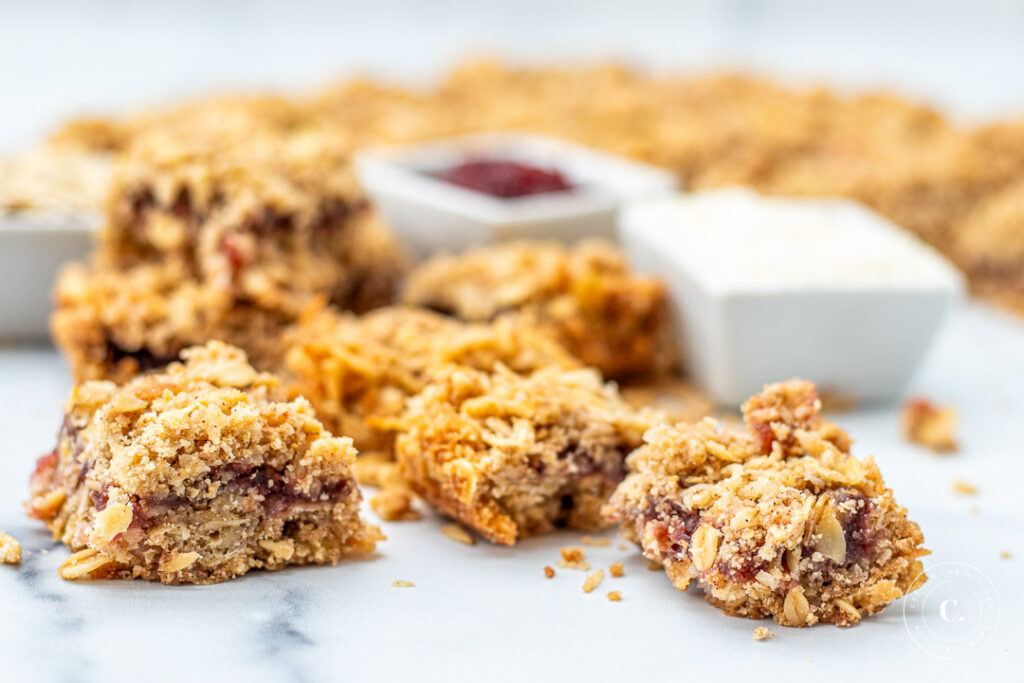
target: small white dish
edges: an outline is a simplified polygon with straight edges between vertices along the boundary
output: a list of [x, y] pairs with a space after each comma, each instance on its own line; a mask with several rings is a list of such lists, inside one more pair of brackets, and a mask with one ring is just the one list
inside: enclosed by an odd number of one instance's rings
[[48, 319], [52, 306], [51, 297], [56, 273], [60, 265], [66, 261], [83, 258], [89, 253], [93, 234], [100, 225], [100, 213], [83, 210], [42, 210], [0, 211], [0, 293], [0, 339], [42, 339], [48, 337]]
[[[360, 182], [389, 225], [422, 256], [441, 250], [461, 250], [471, 246], [513, 238], [544, 238], [569, 242], [588, 236], [615, 237], [615, 214], [623, 201], [670, 190], [678, 186], [675, 177], [668, 171], [557, 139], [513, 132], [476, 134], [408, 146], [372, 149], [357, 154], [355, 166]], [[453, 184], [432, 175], [470, 160], [511, 160], [562, 173], [573, 187], [569, 190], [508, 198], [497, 197]]]
[[690, 195], [670, 195], [626, 205], [620, 216], [620, 238], [635, 269], [662, 278], [671, 292], [680, 342], [690, 373], [718, 402], [735, 405], [770, 382], [799, 377], [816, 382], [822, 388], [863, 401], [895, 399], [914, 372], [952, 303], [964, 293], [963, 276], [940, 255], [909, 233], [853, 201], [834, 199], [796, 199], [762, 197], [748, 190], [728, 189]]

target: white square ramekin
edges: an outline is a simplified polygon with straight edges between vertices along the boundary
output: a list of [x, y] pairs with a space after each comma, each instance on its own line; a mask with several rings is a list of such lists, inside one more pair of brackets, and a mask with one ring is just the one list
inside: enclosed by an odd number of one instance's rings
[[27, 210], [21, 211], [0, 212], [0, 293], [0, 339], [45, 339], [48, 335], [48, 319], [52, 306], [51, 298], [56, 273], [60, 265], [66, 261], [84, 258], [89, 252], [93, 235], [100, 225], [101, 217], [98, 211], [76, 210]]
[[690, 373], [719, 403], [736, 405], [768, 383], [796, 376], [813, 381], [823, 389], [866, 402], [896, 398], [912, 375], [953, 302], [964, 294], [963, 276], [939, 254], [907, 232], [853, 201], [834, 199], [790, 199], [761, 197], [749, 191], [733, 189], [687, 195], [671, 195], [625, 206], [619, 218], [620, 238], [635, 269], [664, 279], [672, 297], [679, 343]]
[[[389, 225], [421, 256], [441, 250], [459, 250], [486, 243], [515, 238], [543, 238], [570, 242], [585, 236], [615, 237], [615, 214], [623, 201], [675, 189], [677, 179], [668, 171], [553, 138], [514, 132], [475, 134], [414, 145], [366, 150], [356, 156], [356, 171], [362, 185]], [[573, 190], [502, 199], [467, 189], [430, 175], [471, 159], [494, 159], [511, 160], [558, 170], [573, 184]]]

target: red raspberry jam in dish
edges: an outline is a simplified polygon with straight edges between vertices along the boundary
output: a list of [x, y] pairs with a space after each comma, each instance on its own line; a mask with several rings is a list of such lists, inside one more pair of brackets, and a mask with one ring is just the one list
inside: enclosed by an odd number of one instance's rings
[[537, 194], [570, 190], [574, 186], [557, 170], [537, 167], [517, 161], [496, 159], [494, 160], [470, 160], [450, 168], [434, 173], [435, 177], [459, 186], [496, 197], [511, 198]]

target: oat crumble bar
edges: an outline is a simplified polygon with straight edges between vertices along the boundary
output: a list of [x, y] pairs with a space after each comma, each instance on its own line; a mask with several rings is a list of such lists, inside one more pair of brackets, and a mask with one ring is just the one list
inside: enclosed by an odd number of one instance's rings
[[370, 553], [383, 535], [359, 517], [360, 492], [350, 473], [356, 453], [349, 438], [331, 436], [315, 418], [311, 407], [305, 400], [281, 401], [276, 377], [253, 370], [241, 351], [218, 342], [184, 350], [181, 363], [171, 363], [163, 373], [143, 375], [120, 387], [108, 381], [86, 382], [73, 389], [55, 450], [40, 458], [31, 480], [30, 515], [45, 522], [55, 537], [75, 551], [59, 572], [65, 578], [138, 578], [170, 584], [213, 583], [237, 577], [254, 568], [277, 569], [290, 565], [334, 563], [346, 555]]
[[822, 418], [820, 401], [812, 384], [795, 380], [770, 386], [743, 404], [747, 432], [732, 434], [712, 420], [653, 427], [645, 436], [645, 443], [626, 460], [630, 471], [605, 510], [643, 550], [645, 557], [661, 564], [677, 589], [684, 590], [696, 580], [709, 602], [731, 615], [753, 618], [771, 617], [784, 626], [805, 626], [824, 621], [848, 627], [920, 586], [924, 579], [920, 557], [927, 554], [920, 529], [895, 502], [871, 457], [861, 460], [851, 455], [848, 434]]
[[436, 256], [411, 271], [402, 293], [403, 302], [422, 306], [468, 321], [489, 321], [507, 314], [524, 323], [548, 331], [584, 364], [595, 367], [613, 379], [657, 374], [673, 368], [675, 361], [667, 310], [667, 295], [660, 281], [631, 274], [624, 257], [613, 245], [599, 240], [588, 240], [571, 247], [554, 242], [517, 241], [472, 249], [461, 254]]
[[248, 144], [215, 143], [198, 139], [186, 144], [155, 133], [123, 152], [116, 163], [106, 218], [89, 264], [69, 267], [59, 276], [56, 291], [57, 309], [50, 324], [55, 338], [70, 362], [76, 380], [109, 379], [121, 382], [142, 370], [162, 366], [188, 346], [216, 338], [242, 347], [259, 369], [279, 370], [278, 339], [283, 328], [297, 321], [308, 307], [324, 301], [347, 310], [363, 311], [391, 302], [406, 264], [406, 255], [359, 194], [347, 163], [348, 148], [316, 135], [277, 136], [254, 129]]
[[308, 398], [330, 430], [352, 436], [359, 450], [391, 452], [394, 434], [374, 425], [400, 414], [407, 398], [423, 390], [435, 369], [450, 363], [488, 371], [500, 364], [517, 372], [526, 373], [549, 366], [576, 368], [580, 364], [557, 343], [527, 325], [504, 319], [488, 323], [464, 323], [426, 310], [409, 307], [385, 307], [360, 317], [328, 311], [314, 313], [287, 334], [285, 360], [291, 393]]
[[499, 366], [491, 374], [463, 367], [445, 368], [421, 393], [409, 400], [395, 445], [397, 459], [412, 489], [441, 511], [496, 543], [511, 544], [523, 537], [546, 532], [560, 524], [590, 531], [605, 525], [599, 510], [624, 475], [623, 458], [635, 447], [654, 416], [631, 409], [592, 369], [565, 370], [552, 366], [525, 376]]

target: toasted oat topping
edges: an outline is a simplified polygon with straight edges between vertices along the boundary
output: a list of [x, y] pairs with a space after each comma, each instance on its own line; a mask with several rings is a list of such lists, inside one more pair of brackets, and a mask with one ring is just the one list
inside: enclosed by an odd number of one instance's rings
[[401, 469], [412, 490], [443, 512], [494, 542], [513, 544], [519, 537], [543, 533], [561, 525], [594, 532], [607, 524], [599, 509], [624, 474], [624, 456], [639, 443], [643, 431], [658, 415], [632, 409], [619, 397], [613, 385], [603, 383], [594, 370], [547, 367], [525, 376], [501, 365], [489, 373], [450, 364], [436, 370], [435, 380], [407, 402], [405, 414], [393, 423], [398, 432], [395, 449]]
[[472, 534], [468, 532], [465, 528], [457, 524], [447, 524], [441, 527], [442, 533], [447, 537], [452, 540], [465, 545], [475, 545], [476, 541]]
[[330, 429], [350, 435], [361, 450], [375, 450], [390, 458], [394, 436], [387, 428], [403, 409], [407, 398], [423, 390], [437, 369], [451, 363], [490, 372], [500, 364], [516, 372], [527, 373], [553, 365], [567, 369], [579, 367], [579, 362], [548, 336], [527, 325], [514, 324], [510, 319], [489, 323], [464, 323], [424, 310], [407, 307], [387, 307], [359, 317], [325, 309], [311, 315], [286, 335], [285, 361], [290, 375], [289, 389], [292, 394], [307, 397]]
[[582, 589], [584, 593], [589, 593], [598, 587], [603, 580], [605, 571], [600, 569], [586, 576]]
[[591, 239], [570, 248], [556, 242], [508, 242], [469, 250], [457, 256], [442, 254], [430, 259], [411, 272], [402, 295], [403, 302], [438, 310], [468, 321], [489, 321], [501, 316], [512, 316], [518, 323], [544, 330], [587, 365], [594, 366], [610, 377], [653, 375], [671, 368], [675, 360], [669, 329], [666, 293], [661, 282], [631, 274], [623, 254], [611, 244]]
[[850, 626], [920, 585], [912, 582], [921, 575], [922, 534], [894, 501], [872, 459], [860, 460], [849, 453], [851, 441], [844, 431], [821, 417], [821, 402], [810, 383], [794, 381], [768, 386], [743, 405], [746, 431], [707, 419], [694, 424], [656, 425], [645, 436], [645, 444], [626, 460], [631, 471], [606, 507], [607, 514], [624, 522], [623, 532], [640, 544], [649, 563], [663, 566], [676, 587], [683, 590], [697, 580], [709, 601], [731, 614], [756, 618], [771, 616], [782, 625], [802, 626], [824, 621]]
[[334, 563], [346, 554], [369, 553], [383, 536], [359, 518], [360, 495], [350, 472], [356, 453], [349, 438], [331, 436], [316, 419], [305, 399], [284, 400], [277, 377], [255, 370], [240, 350], [217, 341], [187, 349], [163, 372], [140, 376], [120, 387], [107, 381], [85, 382], [72, 390], [56, 449], [39, 459], [31, 481], [30, 514], [44, 521], [58, 539], [75, 551], [58, 570], [63, 579], [140, 578], [167, 583], [211, 583], [232, 578], [254, 568], [276, 569], [291, 564]]

